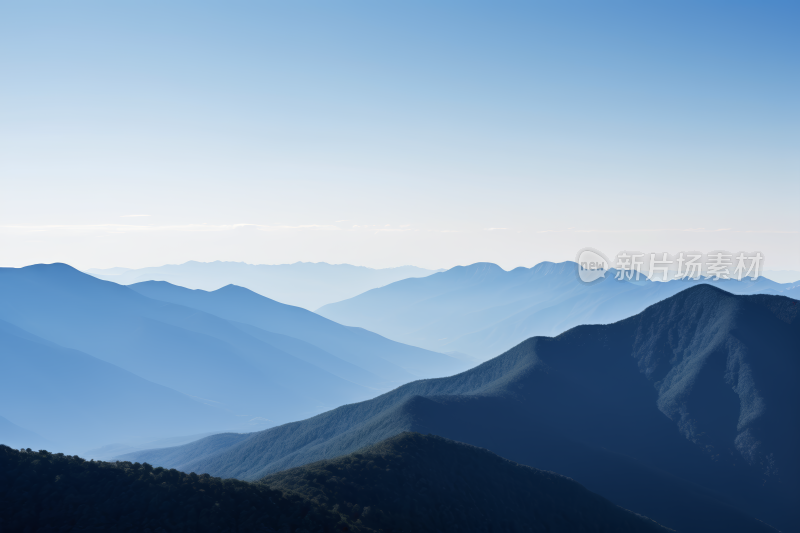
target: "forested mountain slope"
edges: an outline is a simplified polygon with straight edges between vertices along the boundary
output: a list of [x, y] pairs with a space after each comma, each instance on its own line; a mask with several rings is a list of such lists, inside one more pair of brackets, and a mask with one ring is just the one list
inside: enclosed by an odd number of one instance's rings
[[260, 482], [272, 487], [297, 492], [326, 507], [334, 506], [369, 527], [384, 531], [447, 532], [470, 531], [604, 531], [625, 532], [668, 531], [656, 523], [618, 507], [566, 477], [513, 463], [483, 449], [430, 435], [404, 433], [352, 454], [291, 469], [265, 477]]
[[295, 493], [272, 489], [264, 485], [188, 474], [143, 464], [90, 462], [78, 457], [41, 451], [19, 451], [0, 445], [0, 529], [3, 533], [22, 532], [40, 533], [61, 532], [136, 532], [183, 531], [217, 533], [262, 532], [308, 531], [329, 533], [348, 530], [367, 531], [349, 523], [345, 517], [326, 509]]
[[347, 531], [384, 533], [429, 531], [461, 533], [482, 532], [532, 533], [554, 531], [587, 532], [667, 532], [655, 522], [618, 507], [564, 477], [518, 465], [482, 450], [436, 437], [405, 434], [355, 454], [290, 471], [253, 483], [155, 468], [148, 464], [88, 462], [80, 458], [47, 452], [19, 451], [0, 445], [0, 531], [60, 532], [81, 531], [149, 531], [327, 533]]

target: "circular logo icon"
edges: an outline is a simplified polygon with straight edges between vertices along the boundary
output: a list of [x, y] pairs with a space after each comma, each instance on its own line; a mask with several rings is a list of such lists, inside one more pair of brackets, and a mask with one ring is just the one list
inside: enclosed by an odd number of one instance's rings
[[592, 283], [604, 278], [610, 267], [610, 263], [607, 257], [603, 253], [596, 249], [587, 247], [580, 250], [576, 257], [578, 278], [585, 283]]

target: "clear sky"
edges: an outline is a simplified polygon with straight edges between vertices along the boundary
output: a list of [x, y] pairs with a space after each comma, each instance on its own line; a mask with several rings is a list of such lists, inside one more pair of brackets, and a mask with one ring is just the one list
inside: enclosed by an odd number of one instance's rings
[[489, 260], [506, 268], [574, 258], [578, 249], [590, 245], [612, 255], [621, 249], [674, 253], [684, 250], [762, 250], [769, 269], [800, 269], [800, 6], [799, 2], [551, 0], [545, 1], [233, 1], [0, 1], [0, 265], [63, 261], [79, 267], [148, 266], [192, 260], [230, 260], [263, 263], [321, 261], [382, 267], [408, 264], [436, 268]]

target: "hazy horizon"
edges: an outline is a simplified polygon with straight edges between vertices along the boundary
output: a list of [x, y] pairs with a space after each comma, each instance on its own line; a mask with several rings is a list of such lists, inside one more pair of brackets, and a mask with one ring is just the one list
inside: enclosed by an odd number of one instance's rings
[[[96, 268], [92, 267], [78, 269], [85, 272], [100, 271], [105, 271], [121, 269], [126, 270], [139, 270], [147, 268], [156, 268], [164, 266], [179, 266], [188, 263], [232, 263], [243, 264], [251, 266], [288, 266], [300, 264], [323, 264], [333, 266], [351, 266], [376, 270], [393, 269], [397, 269], [406, 267], [423, 268], [415, 265], [406, 264], [380, 268], [381, 267], [374, 267], [349, 263], [330, 263], [323, 261], [312, 262], [304, 261], [297, 261], [290, 263], [276, 263], [272, 264], [262, 263], [249, 263], [245, 261], [225, 261], [221, 260], [209, 261], [201, 261], [189, 260], [182, 263], [173, 263], [155, 264], [134, 268], [118, 265], [113, 267], [101, 268]], [[427, 269], [430, 270], [445, 270], [443, 269]]]
[[766, 268], [800, 270], [800, 216], [793, 202], [800, 194], [798, 71], [795, 66], [797, 3], [775, 2], [769, 6], [738, 2], [604, 4], [440, 2], [366, 3], [250, 3], [235, 8], [210, 2], [46, 3], [4, 3], [0, 8], [0, 64], [6, 76], [0, 94], [5, 103], [0, 128], [3, 156], [0, 160], [0, 263], [13, 266], [61, 261], [86, 269], [221, 260], [266, 264], [325, 261], [381, 268], [407, 264], [439, 269], [485, 261], [508, 267], [574, 259], [578, 250], [589, 245], [611, 255], [622, 249], [676, 253], [682, 250], [762, 251]]
[[[206, 261], [196, 261], [191, 259], [181, 263], [171, 263], [151, 264], [138, 267], [116, 266], [99, 268], [93, 267], [81, 267], [73, 264], [69, 265], [83, 272], [113, 276], [127, 271], [151, 269], [157, 269], [162, 267], [179, 266], [189, 263], [202, 263], [206, 264], [221, 263], [243, 264], [250, 266], [290, 266], [298, 264], [323, 264], [333, 266], [349, 266], [374, 270], [386, 270], [407, 268], [416, 268], [438, 272], [446, 271], [457, 266], [469, 266], [465, 264], [457, 264], [444, 268], [428, 268], [406, 263], [392, 266], [380, 267], [343, 262], [339, 263], [331, 263], [323, 261], [312, 262], [308, 261], [297, 261], [290, 263], [249, 263], [245, 261], [226, 261], [222, 260]], [[770, 279], [778, 283], [792, 283], [800, 280], [800, 270], [766, 268], [760, 271], [759, 275]], [[517, 265], [509, 266], [497, 265], [504, 270], [510, 271], [516, 268], [531, 268], [542, 262], [549, 262], [558, 263], [566, 261], [575, 261], [573, 258], [560, 261], [545, 260], [532, 265]], [[0, 265], [0, 267], [19, 268], [31, 265]], [[492, 263], [489, 261], [477, 261], [481, 262]]]

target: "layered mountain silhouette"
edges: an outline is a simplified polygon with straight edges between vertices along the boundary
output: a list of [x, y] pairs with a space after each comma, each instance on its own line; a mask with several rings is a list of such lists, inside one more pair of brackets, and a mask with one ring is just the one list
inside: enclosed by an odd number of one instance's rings
[[101, 463], [49, 452], [16, 451], [0, 445], [0, 526], [9, 531], [57, 531], [74, 524], [74, 529], [110, 531], [204, 531], [215, 532], [282, 531], [331, 533], [335, 531], [372, 532], [428, 531], [462, 533], [495, 531], [518, 532], [668, 532], [651, 520], [620, 508], [565, 477], [512, 463], [484, 450], [437, 437], [406, 433], [350, 455], [283, 472], [254, 483], [200, 476], [129, 462]]
[[257, 293], [274, 299], [280, 302], [313, 310], [328, 303], [344, 300], [374, 288], [381, 287], [402, 279], [428, 276], [438, 271], [411, 266], [377, 269], [346, 264], [310, 263], [298, 262], [293, 264], [271, 265], [256, 265], [239, 262], [229, 262], [217, 261], [209, 263], [191, 261], [178, 265], [167, 265], [136, 269], [115, 268], [111, 269], [92, 269], [86, 271], [99, 278], [125, 285], [147, 281], [166, 281], [179, 286], [210, 291], [232, 284], [248, 288]]
[[[446, 355], [394, 342], [361, 328], [346, 327], [299, 307], [285, 305], [238, 286], [230, 285], [215, 291], [191, 290], [164, 282], [153, 282], [136, 283], [129, 288], [150, 298], [201, 310], [243, 325], [242, 330], [301, 357], [320, 365], [328, 364], [338, 372], [345, 372], [341, 368], [343, 360], [390, 381], [415, 377], [428, 377], [448, 375], [467, 368], [464, 363]], [[294, 351], [287, 343], [292, 339], [300, 339], [312, 347], [317, 347], [336, 357], [339, 366], [334, 367], [334, 358], [323, 359], [318, 350], [312, 354], [307, 349]], [[257, 331], [248, 326], [254, 326], [262, 331]], [[364, 378], [353, 379], [357, 382]]]
[[[342, 404], [361, 400], [418, 377], [449, 374], [461, 364], [448, 356], [397, 343], [360, 329], [341, 326], [303, 309], [281, 304], [234, 286], [211, 293], [189, 291], [162, 283], [160, 292], [194, 294], [200, 305], [208, 294], [212, 308], [229, 317], [226, 306], [241, 311], [236, 318], [256, 325], [230, 321], [209, 312], [148, 297], [136, 290], [92, 277], [63, 264], [0, 269], [0, 340], [3, 376], [9, 387], [0, 393], [30, 399], [31, 403], [3, 409], [2, 414], [23, 427], [64, 443], [89, 442], [92, 448], [115, 441], [108, 439], [131, 435], [151, 439], [232, 429], [257, 429], [318, 413]], [[166, 433], [145, 430], [138, 422], [153, 414], [152, 429], [166, 429], [168, 418], [175, 421]], [[228, 413], [222, 419], [211, 412]], [[199, 416], [207, 422], [196, 425]], [[50, 403], [61, 407], [48, 409]]]
[[[192, 442], [215, 434], [219, 434], [219, 431], [196, 434], [173, 436], [154, 440], [145, 438], [127, 439], [123, 442], [118, 442], [82, 451], [80, 455], [88, 459], [107, 461], [111, 460], [120, 455], [148, 449], [178, 446]], [[54, 449], [51, 444], [50, 449]]]
[[342, 407], [312, 418], [247, 435], [218, 435], [183, 446], [131, 454], [130, 459], [219, 476], [255, 479], [289, 468], [346, 454], [406, 431], [429, 433], [479, 446], [516, 462], [566, 475], [615, 503], [678, 531], [767, 531], [767, 523], [784, 531], [797, 531], [799, 418], [800, 326], [797, 300], [772, 295], [736, 296], [709, 285], [696, 285], [631, 317], [610, 325], [579, 326], [554, 338], [535, 337], [475, 368], [452, 377], [413, 382], [369, 401]]
[[683, 280], [664, 283], [646, 281], [643, 275], [640, 280], [615, 280], [616, 270], [611, 270], [601, 281], [589, 285], [579, 281], [576, 262], [557, 263], [543, 262], [529, 269], [522, 267], [507, 271], [492, 263], [480, 263], [456, 268], [424, 278], [403, 280], [344, 301], [323, 306], [318, 313], [339, 323], [363, 327], [392, 339], [440, 352], [468, 354], [481, 361], [504, 351], [532, 336], [542, 335], [553, 336], [581, 324], [606, 324], [626, 318], [640, 312], [650, 305], [695, 285], [710, 283], [734, 294], [781, 294], [800, 299], [800, 286], [789, 284], [781, 285], [762, 277], [756, 280]]

